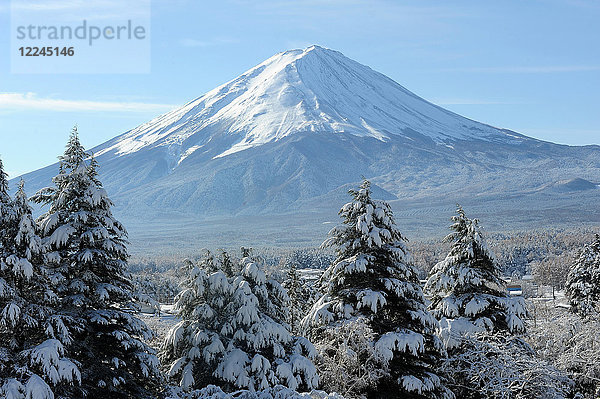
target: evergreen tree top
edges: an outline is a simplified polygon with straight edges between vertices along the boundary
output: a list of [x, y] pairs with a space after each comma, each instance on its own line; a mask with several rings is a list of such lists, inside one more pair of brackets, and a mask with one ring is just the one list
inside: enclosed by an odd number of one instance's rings
[[452, 244], [450, 251], [444, 260], [435, 265], [432, 269], [425, 290], [436, 296], [439, 295], [444, 296], [450, 293], [455, 295], [481, 293], [485, 292], [490, 294], [505, 297], [504, 282], [501, 278], [499, 269], [493, 254], [487, 245], [478, 223], [478, 219], [469, 219], [461, 206], [457, 205], [456, 215], [451, 216], [453, 223], [450, 227], [453, 231], [443, 239]]
[[404, 247], [407, 240], [402, 235], [396, 225], [391, 208], [387, 202], [371, 199], [370, 181], [364, 180], [357, 190], [349, 189], [349, 194], [353, 197], [353, 201], [344, 205], [338, 213], [343, 220], [343, 225], [335, 227], [329, 232], [329, 238], [323, 242], [322, 247], [337, 247], [338, 257], [347, 257], [358, 251], [367, 252], [377, 251], [375, 249], [391, 244]]
[[526, 315], [525, 302], [520, 298], [510, 298], [504, 288], [505, 282], [501, 277], [499, 268], [491, 251], [489, 250], [479, 227], [477, 219], [469, 219], [460, 205], [458, 204], [456, 214], [450, 218], [454, 222], [450, 228], [454, 230], [444, 239], [452, 244], [452, 248], [444, 260], [438, 263], [431, 269], [424, 291], [430, 295], [432, 313], [440, 320], [442, 328], [441, 335], [448, 348], [460, 345], [462, 335], [485, 331], [503, 330], [511, 332], [524, 331], [525, 326], [523, 320]]
[[486, 258], [495, 263], [495, 257], [491, 250], [488, 248], [480, 228], [478, 219], [469, 219], [460, 205], [457, 205], [456, 215], [452, 215], [451, 219], [454, 223], [450, 227], [453, 231], [445, 237], [444, 241], [452, 243], [452, 248], [449, 255], [457, 262], [468, 260], [474, 260], [478, 258]]
[[[79, 141], [75, 127], [64, 154], [61, 158], [61, 169], [54, 179], [55, 187], [43, 189], [34, 196], [34, 201], [50, 204], [50, 208], [39, 220], [45, 248], [53, 266], [52, 270], [58, 279], [66, 282], [60, 286], [58, 292], [76, 303], [89, 305], [96, 301], [103, 306], [109, 303], [127, 301], [131, 283], [123, 276], [128, 256], [126, 245], [127, 232], [122, 224], [114, 218], [111, 209], [113, 204], [97, 177], [97, 163], [93, 157], [86, 159], [87, 154]], [[77, 279], [77, 284], [71, 284], [66, 278]], [[85, 296], [81, 292], [92, 292], [96, 294]]]
[[32, 256], [40, 254], [42, 251], [40, 238], [37, 234], [37, 227], [32, 215], [32, 209], [24, 189], [24, 182], [21, 178], [14, 199], [15, 225], [15, 250], [22, 256], [30, 260]]
[[29, 206], [29, 201], [27, 196], [24, 190], [24, 180], [21, 178], [19, 182], [18, 189], [15, 195], [15, 206], [22, 209]]
[[15, 212], [14, 204], [8, 192], [8, 176], [4, 171], [2, 161], [0, 158], [0, 259], [4, 256], [9, 256], [9, 249], [12, 245], [10, 237], [13, 234], [15, 217], [16, 217]]
[[74, 126], [72, 130], [63, 155], [59, 156], [60, 166], [61, 173], [65, 169], [75, 169], [83, 163], [84, 159], [89, 157], [79, 140], [77, 126]]
[[1, 158], [0, 160], [0, 204], [7, 204], [10, 202], [10, 198], [8, 194], [8, 174], [4, 171], [3, 162]]

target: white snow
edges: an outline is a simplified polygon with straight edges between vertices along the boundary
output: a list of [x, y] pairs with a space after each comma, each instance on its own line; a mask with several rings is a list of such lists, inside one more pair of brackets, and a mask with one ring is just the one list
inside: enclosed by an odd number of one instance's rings
[[48, 244], [58, 247], [64, 245], [69, 239], [70, 235], [74, 233], [77, 230], [73, 227], [65, 224], [58, 227], [52, 234], [48, 239]]
[[26, 391], [25, 399], [54, 399], [54, 395], [51, 389], [48, 385], [42, 378], [35, 374], [33, 374], [28, 380], [25, 387], [25, 393]]
[[440, 385], [439, 377], [431, 373], [429, 373], [421, 379], [415, 376], [410, 375], [401, 377], [400, 380], [403, 386], [407, 391], [415, 392], [422, 394], [433, 390]]
[[21, 313], [21, 310], [17, 304], [10, 302], [4, 308], [0, 314], [0, 326], [15, 325], [19, 318]]
[[335, 51], [317, 46], [278, 53], [232, 80], [179, 108], [156, 118], [110, 141], [97, 152], [97, 156], [107, 152], [114, 152], [119, 156], [154, 147], [166, 146], [175, 157], [172, 163], [176, 165], [217, 136], [228, 138], [229, 145], [213, 158], [221, 158], [243, 150], [275, 141], [298, 132], [327, 132], [375, 138], [384, 142], [392, 135], [407, 137], [403, 130], [409, 128], [430, 137], [438, 143], [452, 148], [448, 140], [463, 139], [501, 140], [507, 142], [521, 142], [524, 138], [462, 117], [424, 100], [385, 76]]
[[409, 352], [416, 356], [420, 353], [424, 351], [424, 338], [421, 334], [408, 330], [401, 332], [390, 332], [383, 334], [375, 344], [375, 348], [376, 350], [384, 361], [390, 361], [393, 357], [393, 351]]
[[23, 385], [17, 380], [13, 378], [9, 378], [4, 381], [3, 386], [0, 386], [0, 393], [4, 395], [5, 399], [22, 399], [23, 396], [22, 393], [24, 389]]
[[201, 148], [203, 146], [195, 145], [189, 148], [182, 154], [177, 163], [178, 164], [179, 164], [189, 156], [197, 150]]
[[479, 296], [475, 296], [466, 304], [464, 312], [466, 316], [476, 316], [482, 311], [490, 306], [490, 304], [488, 300]]
[[360, 307], [364, 306], [371, 309], [373, 313], [377, 313], [378, 309], [384, 307], [387, 302], [382, 292], [367, 289], [360, 291], [357, 295], [357, 299]]
[[19, 258], [15, 255], [11, 255], [6, 259], [6, 263], [13, 266], [13, 272], [17, 275], [21, 275], [27, 279], [31, 278], [33, 275], [33, 267], [31, 263], [27, 259], [23, 258]]

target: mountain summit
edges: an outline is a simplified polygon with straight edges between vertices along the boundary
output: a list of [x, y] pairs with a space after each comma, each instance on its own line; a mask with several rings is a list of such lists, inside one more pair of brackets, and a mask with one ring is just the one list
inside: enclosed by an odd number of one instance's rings
[[120, 155], [155, 146], [169, 146], [180, 154], [179, 163], [193, 152], [204, 149], [209, 142], [211, 149], [221, 151], [214, 157], [220, 157], [278, 140], [293, 134], [303, 132], [346, 134], [386, 141], [393, 135], [411, 137], [414, 131], [433, 139], [437, 143], [449, 144], [458, 139], [469, 140], [473, 139], [519, 143], [528, 138], [514, 133], [494, 128], [465, 118], [423, 100], [386, 76], [348, 58], [339, 52], [317, 46], [311, 46], [303, 50], [291, 50], [277, 54], [232, 80], [178, 109], [157, 118], [121, 136], [103, 148], [98, 155], [112, 151]]
[[[196, 217], [250, 217], [267, 214], [300, 214], [325, 215], [314, 220], [329, 220], [346, 196], [345, 191], [364, 176], [372, 180], [376, 195], [403, 205], [407, 210], [419, 208], [419, 220], [432, 213], [431, 208], [442, 209], [457, 202], [480, 207], [483, 212], [503, 212], [517, 218], [522, 211], [527, 221], [542, 200], [555, 213], [574, 212], [597, 200], [598, 190], [579, 191], [575, 199], [571, 190], [545, 190], [561, 182], [579, 179], [600, 182], [600, 150], [598, 146], [572, 147], [553, 144], [468, 119], [426, 101], [387, 77], [333, 50], [312, 46], [305, 49], [279, 53], [234, 79], [179, 108], [156, 118], [93, 149], [100, 164], [102, 178], [126, 223], [128, 218], [141, 226], [160, 219], [191, 220]], [[58, 167], [51, 166], [24, 176], [31, 190], [47, 185]], [[445, 216], [434, 223], [444, 227]]]

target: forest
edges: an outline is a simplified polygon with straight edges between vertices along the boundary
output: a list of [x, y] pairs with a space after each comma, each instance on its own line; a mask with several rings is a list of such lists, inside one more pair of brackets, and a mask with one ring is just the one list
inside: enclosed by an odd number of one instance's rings
[[[341, 204], [339, 225], [331, 230], [320, 248], [289, 249], [279, 248], [199, 249], [195, 257], [129, 257], [126, 228], [112, 215], [112, 203], [99, 178], [99, 162], [82, 147], [75, 129], [60, 160], [59, 172], [48, 186], [29, 198], [22, 180], [13, 196], [0, 159], [0, 396], [9, 399], [93, 398], [156, 398], [185, 399], [216, 398], [597, 398], [600, 393], [600, 242], [598, 229], [549, 230], [489, 233], [459, 205], [449, 219], [448, 235], [442, 240], [410, 241], [398, 230], [390, 204], [372, 197], [369, 180], [349, 192], [349, 203]], [[522, 295], [509, 295], [506, 284], [519, 284]], [[34, 205], [43, 211], [35, 218]]]

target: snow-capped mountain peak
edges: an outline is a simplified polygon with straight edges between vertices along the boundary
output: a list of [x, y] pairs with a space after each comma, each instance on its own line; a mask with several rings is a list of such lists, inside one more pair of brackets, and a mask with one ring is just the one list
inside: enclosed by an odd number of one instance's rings
[[472, 139], [513, 142], [522, 141], [525, 137], [470, 120], [427, 102], [385, 76], [332, 50], [313, 45], [303, 50], [299, 49], [278, 53], [245, 73], [181, 107], [123, 134], [99, 149], [99, 155], [113, 151], [118, 155], [128, 154], [147, 147], [170, 146], [174, 148], [170, 152], [179, 155], [178, 163], [209, 142], [217, 143], [218, 151], [212, 155], [217, 158], [275, 141], [298, 132], [331, 133], [348, 134], [386, 141], [392, 135], [404, 135], [408, 132], [418, 132], [441, 144], [448, 144], [458, 139]]

